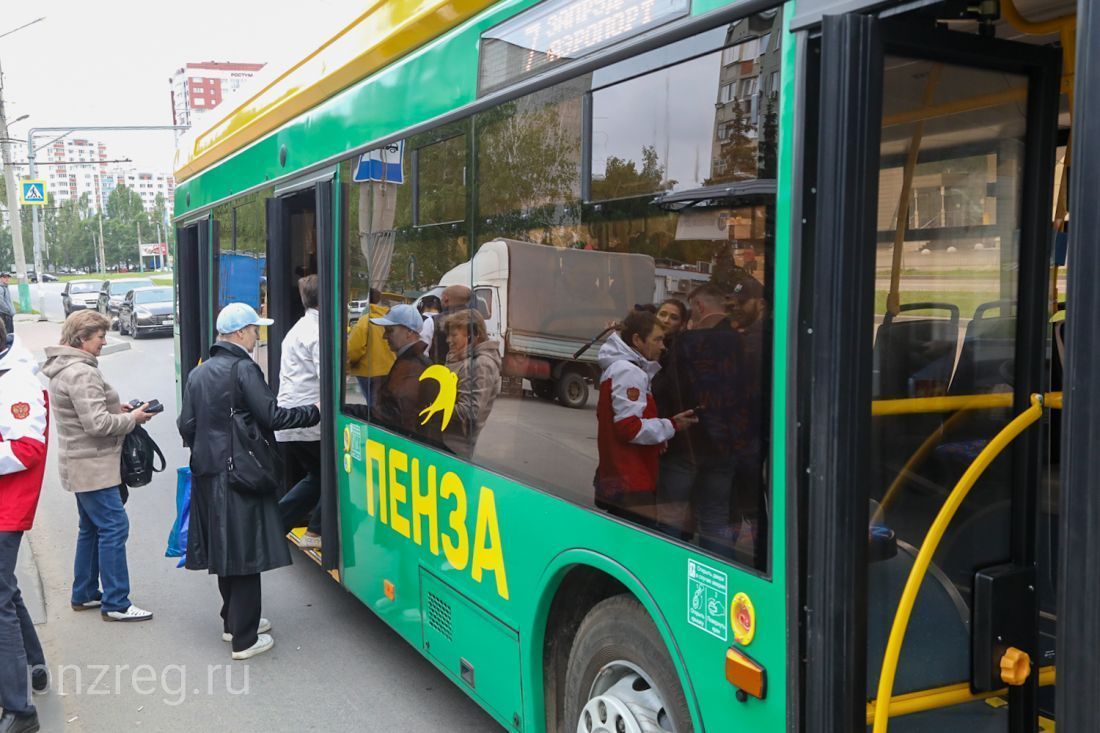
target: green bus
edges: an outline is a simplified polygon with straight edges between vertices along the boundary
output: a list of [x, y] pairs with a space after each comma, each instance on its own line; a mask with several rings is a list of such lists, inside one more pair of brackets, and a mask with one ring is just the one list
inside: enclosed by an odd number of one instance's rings
[[[374, 4], [299, 63], [267, 74], [180, 141], [175, 191], [178, 385], [205, 355], [219, 308], [239, 300], [274, 318], [253, 355], [277, 389], [283, 336], [302, 314], [297, 278], [318, 275], [322, 366], [322, 548], [303, 550], [510, 731], [969, 731], [1100, 730], [1090, 651], [1100, 646], [1097, 473], [1091, 454], [1100, 393], [1087, 379], [1098, 331], [1100, 256], [1089, 242], [1100, 215], [1084, 198], [1100, 184], [1096, 43], [1100, 22], [1086, 1], [822, 0], [396, 0]], [[477, 344], [439, 343], [462, 329], [424, 328], [425, 355], [394, 409], [383, 409], [395, 356], [372, 318], [433, 295], [474, 324]], [[658, 317], [666, 350], [623, 357], [608, 330], [621, 318], [668, 304], [681, 318]], [[673, 434], [640, 419], [690, 409], [697, 422]], [[647, 389], [615, 387], [619, 358], [643, 367]], [[492, 372], [471, 395], [475, 351]]]

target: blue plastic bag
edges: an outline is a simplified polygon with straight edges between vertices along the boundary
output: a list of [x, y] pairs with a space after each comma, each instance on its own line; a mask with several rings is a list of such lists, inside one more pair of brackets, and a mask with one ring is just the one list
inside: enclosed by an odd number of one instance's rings
[[169, 534], [165, 556], [181, 558], [176, 567], [183, 567], [186, 557], [191, 491], [191, 473], [188, 467], [177, 468], [177, 479], [176, 502], [177, 514]]

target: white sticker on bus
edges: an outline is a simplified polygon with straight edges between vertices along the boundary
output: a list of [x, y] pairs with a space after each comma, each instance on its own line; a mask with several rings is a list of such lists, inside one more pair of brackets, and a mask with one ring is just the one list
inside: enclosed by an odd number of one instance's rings
[[688, 623], [724, 641], [728, 640], [728, 577], [726, 573], [689, 558], [687, 579], [688, 601]]

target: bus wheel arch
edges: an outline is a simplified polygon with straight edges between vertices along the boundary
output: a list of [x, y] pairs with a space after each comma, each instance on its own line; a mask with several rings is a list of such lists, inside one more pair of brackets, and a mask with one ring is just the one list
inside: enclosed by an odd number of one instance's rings
[[[546, 732], [574, 733], [583, 704], [580, 700], [569, 701], [569, 675], [571, 656], [575, 677], [578, 669], [585, 664], [573, 653], [579, 639], [584, 648], [576, 651], [586, 654], [593, 648], [604, 646], [602, 641], [593, 642], [593, 636], [604, 639], [608, 615], [627, 614], [635, 630], [645, 628], [648, 634], [646, 653], [642, 658], [642, 676], [651, 682], [655, 676], [661, 686], [668, 686], [671, 678], [676, 692], [669, 696], [677, 700], [675, 718], [680, 721], [678, 731], [691, 731], [698, 712], [693, 692], [684, 677], [684, 665], [667, 626], [650, 595], [632, 574], [608, 558], [581, 551], [585, 558], [580, 562], [569, 563], [559, 556], [556, 569], [548, 571], [546, 577], [557, 576], [556, 583], [549, 584], [543, 604], [545, 611], [541, 649], [537, 649], [533, 663], [543, 675], [543, 697]], [[663, 659], [663, 664], [650, 664], [655, 648]], [[613, 661], [631, 663], [629, 649], [622, 658]], [[574, 678], [572, 687], [577, 689], [578, 681]]]

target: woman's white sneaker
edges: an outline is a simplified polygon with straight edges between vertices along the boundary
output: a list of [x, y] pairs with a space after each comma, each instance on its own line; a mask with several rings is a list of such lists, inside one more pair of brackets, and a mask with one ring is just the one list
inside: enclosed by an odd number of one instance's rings
[[152, 612], [140, 608], [132, 604], [126, 611], [106, 611], [102, 612], [103, 621], [124, 622], [134, 622], [151, 620], [154, 617]]
[[[265, 633], [271, 631], [271, 624], [269, 620], [261, 617], [259, 621], [257, 632], [259, 634]], [[233, 638], [232, 634], [228, 632], [223, 632], [222, 636], [222, 640], [226, 642], [231, 642]]]
[[258, 634], [257, 641], [250, 647], [244, 650], [232, 652], [232, 659], [237, 660], [242, 660], [250, 658], [270, 650], [274, 644], [274, 640], [272, 635], [262, 633]]

